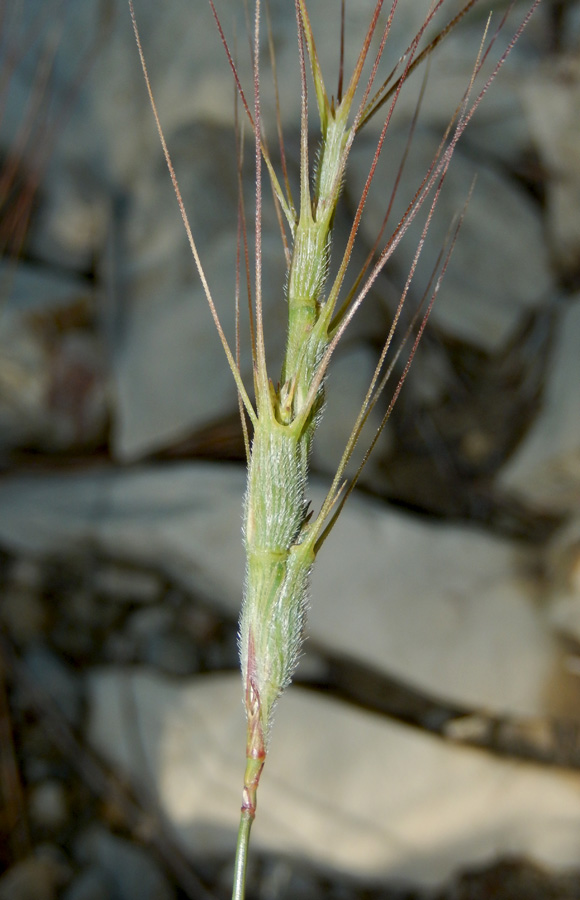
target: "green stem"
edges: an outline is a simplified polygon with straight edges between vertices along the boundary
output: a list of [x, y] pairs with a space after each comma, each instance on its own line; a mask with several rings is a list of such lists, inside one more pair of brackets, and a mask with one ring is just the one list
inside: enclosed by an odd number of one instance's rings
[[250, 833], [254, 816], [251, 810], [242, 808], [237, 840], [233, 887], [232, 900], [244, 900], [245, 894], [246, 872]]

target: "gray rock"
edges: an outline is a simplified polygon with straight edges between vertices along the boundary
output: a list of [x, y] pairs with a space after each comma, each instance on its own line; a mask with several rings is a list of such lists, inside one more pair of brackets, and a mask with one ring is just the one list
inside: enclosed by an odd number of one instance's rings
[[520, 447], [500, 473], [499, 483], [503, 487], [517, 493], [531, 503], [557, 512], [575, 513], [580, 505], [580, 392], [578, 388], [580, 381], [580, 295], [576, 295], [562, 303], [562, 312], [552, 353], [552, 359], [538, 415]]
[[83, 684], [80, 676], [76, 673], [47, 647], [39, 642], [28, 646], [23, 656], [23, 661], [29, 674], [41, 692], [56, 705], [72, 726], [79, 727], [83, 700]]
[[260, 889], [261, 900], [319, 900], [321, 893], [321, 885], [314, 876], [309, 874], [307, 870], [297, 868], [284, 859], [279, 859], [266, 862], [262, 875]]
[[87, 316], [93, 300], [93, 289], [80, 279], [54, 273], [50, 268], [20, 264], [14, 271], [5, 265], [0, 267], [0, 279], [7, 295], [0, 326], [0, 448], [8, 449], [22, 445], [58, 450], [91, 446], [103, 439], [108, 411], [108, 397], [105, 371], [98, 342], [88, 329], [62, 324], [68, 320], [72, 323]]
[[547, 555], [546, 575], [552, 587], [553, 599], [549, 610], [550, 620], [557, 631], [568, 639], [568, 645], [576, 650], [575, 656], [571, 654], [572, 667], [578, 669], [578, 655], [577, 651], [580, 646], [580, 517], [577, 516], [570, 521], [565, 529], [558, 534], [550, 546]]
[[154, 572], [131, 568], [114, 562], [101, 564], [96, 570], [93, 583], [93, 590], [107, 599], [123, 603], [141, 603], [146, 604], [153, 603], [159, 599], [162, 587], [159, 577]]
[[42, 564], [37, 560], [30, 558], [20, 556], [12, 561], [10, 566], [9, 577], [10, 584], [20, 589], [35, 593], [39, 593], [42, 587], [45, 575]]
[[[116, 418], [113, 437], [114, 451], [122, 459], [136, 458], [236, 410], [237, 404], [234, 382], [228, 367], [189, 250], [163, 163], [156, 154], [149, 169], [144, 174], [126, 214], [126, 249], [115, 276], [117, 300], [116, 318], [109, 330], [116, 397]], [[233, 345], [237, 211], [235, 167], [230, 136], [214, 124], [200, 123], [175, 133], [171, 142], [184, 196], [195, 198], [193, 223], [200, 253], [228, 340]], [[270, 286], [264, 297], [270, 354], [280, 357], [285, 335], [284, 266], [274, 213], [264, 213], [264, 283]], [[252, 378], [247, 317], [242, 310], [242, 370], [248, 384]]]
[[[308, 860], [336, 871], [378, 880], [406, 879], [414, 884], [433, 885], [443, 883], [457, 868], [485, 864], [501, 855], [523, 856], [560, 871], [576, 865], [580, 826], [580, 775], [510, 760], [448, 743], [425, 733], [293, 687], [280, 701], [260, 790], [259, 807], [251, 838], [255, 848]], [[188, 853], [204, 856], [233, 854], [237, 829], [244, 764], [245, 731], [239, 676], [212, 676], [179, 684], [146, 671], [102, 669], [91, 676], [90, 741], [136, 780], [153, 779], [161, 807]], [[122, 699], [125, 689], [133, 691], [136, 719], [128, 724]], [[140, 737], [139, 753], [135, 751], [134, 729], [137, 723]]]
[[28, 800], [30, 817], [35, 826], [45, 830], [61, 828], [67, 822], [68, 812], [68, 801], [65, 787], [61, 781], [52, 779], [41, 781], [32, 787]]
[[239, 664], [239, 654], [237, 640], [237, 630], [231, 627], [220, 641], [213, 641], [205, 645], [203, 652], [205, 664], [209, 670], [225, 670], [227, 671], [236, 670]]
[[[312, 453], [312, 467], [328, 476], [333, 476], [340, 460], [368, 389], [378, 360], [378, 353], [360, 344], [353, 346], [345, 345], [337, 354], [330, 369], [327, 383], [325, 411], [317, 431]], [[375, 460], [390, 447], [388, 426], [377, 443], [375, 456], [371, 457], [362, 477], [362, 483], [371, 483], [376, 475]], [[388, 403], [388, 398], [384, 405], [379, 404], [369, 418], [368, 428], [364, 433], [369, 440], [373, 437]], [[346, 471], [350, 477], [356, 470], [368, 441], [363, 437], [358, 451], [354, 455]]]
[[[314, 567], [308, 633], [318, 646], [356, 658], [455, 701], [530, 716], [550, 713], [548, 684], [562, 686], [571, 676], [563, 670], [559, 647], [544, 614], [536, 603], [535, 551], [528, 557], [519, 546], [464, 527], [428, 523], [388, 510], [380, 503], [352, 496]], [[153, 565], [214, 602], [231, 616], [238, 615], [244, 574], [240, 526], [245, 477], [242, 467], [177, 465], [120, 472], [102, 472], [80, 477], [17, 478], [0, 482], [0, 539], [13, 547], [47, 551], [56, 545], [80, 550], [87, 543], [149, 567]], [[312, 488], [313, 507], [317, 510], [325, 494], [319, 483]]]
[[[525, 312], [538, 307], [554, 290], [540, 212], [521, 188], [491, 166], [477, 165], [477, 179], [452, 257], [432, 312], [433, 320], [449, 334], [489, 351], [499, 350], [513, 333]], [[464, 207], [474, 178], [474, 165], [459, 143], [421, 255], [408, 299], [408, 306], [414, 308], [427, 286], [451, 223]], [[382, 190], [370, 193], [362, 223], [363, 231], [370, 246], [379, 232], [385, 212], [385, 197], [389, 197], [398, 171], [392, 160], [402, 158], [409, 130], [406, 126], [390, 134], [388, 148], [379, 162], [376, 179]], [[385, 241], [402, 216], [427, 171], [440, 140], [440, 133], [423, 129], [417, 134], [406, 164], [406, 177], [397, 195]], [[396, 250], [394, 258], [401, 293], [417, 248], [430, 203], [430, 198]], [[362, 190], [374, 151], [374, 141], [368, 138], [354, 145], [348, 187], [356, 198]]]
[[[134, 460], [236, 409], [235, 393], [193, 266], [161, 154], [126, 10], [115, 24], [82, 88], [81, 99], [66, 122], [47, 181], [50, 188], [36, 246], [52, 258], [84, 259], [91, 248], [102, 246], [109, 218], [108, 259], [102, 273], [112, 299], [103, 318], [109, 344], [115, 399], [113, 446], [118, 458]], [[180, 0], [163, 13], [163, 28], [155, 4], [141, 3], [137, 15], [157, 101], [199, 247], [228, 337], [232, 340], [237, 220], [236, 175], [232, 129], [232, 78], [209, 10], [197, 11], [196, 28], [191, 29], [191, 8]], [[436, 55], [441, 61], [432, 67], [426, 109], [430, 123], [446, 123], [469, 80], [481, 37], [481, 22], [474, 21]], [[284, 335], [284, 269], [276, 220], [267, 202], [264, 211], [264, 283], [269, 352], [274, 360], [273, 379], [277, 378]], [[509, 261], [495, 280], [497, 258], [487, 259], [470, 244], [454, 289], [453, 305], [440, 303], [441, 314], [454, 321], [457, 302], [473, 292], [470, 277], [474, 258], [485, 276], [486, 304], [476, 295], [471, 305], [470, 333], [493, 329], [498, 308], [507, 316], [497, 288]], [[300, 99], [294, 10], [279, 2], [273, 5], [272, 15], [279, 79], [281, 113], [285, 124], [295, 131]], [[60, 93], [91, 41], [86, 37], [99, 34], [101, 5], [90, 0], [66, 11], [59, 53]], [[391, 64], [421, 25], [428, 3], [397, 10], [387, 49]], [[324, 72], [337, 72], [338, 23], [329, 26], [326, 14], [316, 9], [310, 11]], [[540, 289], [535, 243], [522, 266], [522, 255], [531, 244], [526, 222], [503, 236], [510, 239], [520, 233], [517, 251], [523, 295], [532, 285], [531, 303]], [[374, 4], [367, 0], [347, 11], [346, 72], [353, 65]], [[507, 146], [507, 133], [519, 129], [511, 100], [499, 108], [486, 101], [488, 124], [501, 121], [501, 140], [494, 140], [495, 149]], [[17, 72], [20, 88], [5, 116], [8, 135], [15, 133], [14, 120], [20, 119], [26, 72]], [[275, 96], [264, 77], [263, 113], [266, 130], [274, 134]], [[474, 222], [491, 213], [492, 226], [484, 224], [486, 244], [497, 228], [497, 203], [476, 211]], [[223, 23], [230, 38], [246, 25], [239, 9]], [[251, 380], [248, 341], [242, 340], [242, 369]], [[242, 52], [238, 61], [242, 79], [248, 85], [248, 56]], [[415, 101], [401, 97], [402, 116], [406, 118]], [[518, 153], [524, 142], [519, 133], [508, 145]], [[95, 397], [94, 422], [107, 406]], [[501, 220], [505, 218], [504, 188], [500, 186]], [[39, 384], [30, 376], [29, 391], [39, 391]], [[40, 0], [30, 0], [32, 18]], [[417, 187], [416, 171], [412, 177], [412, 191]], [[389, 165], [396, 154], [388, 150]]]
[[580, 129], [578, 124], [580, 109], [580, 59], [576, 48], [572, 53], [552, 58], [523, 82], [521, 89], [534, 143], [540, 155], [546, 176], [547, 224], [549, 241], [554, 258], [564, 271], [568, 270], [574, 275], [577, 269], [580, 246], [580, 229], [578, 211], [580, 207]]
[[102, 869], [97, 866], [92, 866], [88, 865], [77, 877], [75, 877], [62, 896], [62, 900], [113, 900], [113, 894], [110, 888], [110, 880]]
[[102, 652], [102, 659], [108, 663], [124, 664], [128, 664], [139, 658], [138, 649], [135, 642], [125, 631], [120, 632], [114, 632], [107, 637]]
[[143, 661], [167, 674], [179, 676], [186, 676], [194, 674], [199, 668], [199, 653], [191, 637], [176, 628], [171, 628], [150, 636], [143, 648]]
[[144, 641], [168, 629], [171, 625], [174, 619], [174, 615], [172, 611], [162, 604], [161, 606], [148, 607], [135, 610], [126, 623], [126, 629], [127, 633], [130, 637], [138, 642]]
[[50, 177], [44, 180], [37, 213], [33, 218], [29, 245], [35, 257], [44, 261], [49, 265], [61, 267], [66, 271], [90, 271], [94, 264], [94, 259], [103, 254], [110, 213], [110, 199], [103, 183], [99, 183], [94, 172], [86, 161], [79, 161], [75, 164], [57, 155], [50, 169]]
[[76, 847], [76, 856], [83, 864], [97, 867], [103, 872], [111, 886], [111, 893], [115, 900], [170, 900], [175, 896], [173, 889], [150, 853], [145, 849], [122, 838], [112, 835], [99, 826], [94, 826], [85, 831], [78, 839]]
[[56, 900], [59, 890], [67, 880], [68, 872], [58, 861], [50, 856], [31, 856], [17, 863], [5, 871], [0, 878], [0, 900]]
[[47, 623], [47, 611], [40, 597], [36, 594], [26, 590], [20, 590], [10, 584], [4, 591], [2, 596], [1, 617], [5, 627], [15, 641], [21, 643], [40, 638], [44, 633]]

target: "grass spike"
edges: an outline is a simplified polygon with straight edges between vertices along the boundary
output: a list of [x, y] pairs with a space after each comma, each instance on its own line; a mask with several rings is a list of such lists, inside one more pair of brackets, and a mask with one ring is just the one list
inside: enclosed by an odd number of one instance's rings
[[[262, 134], [260, 84], [261, 0], [255, 0], [251, 47], [254, 104], [251, 111], [212, 0], [210, 6], [232, 71], [235, 86], [254, 136], [255, 194], [255, 284], [250, 322], [255, 364], [256, 409], [248, 398], [239, 370], [239, 318], [237, 314], [235, 360], [226, 341], [193, 239], [153, 99], [134, 16], [133, 1], [129, 2], [137, 44], [161, 142], [204, 291], [254, 435], [245, 434], [249, 459], [244, 509], [245, 585], [239, 631], [239, 645], [246, 716], [246, 758], [232, 900], [244, 900], [249, 835], [256, 812], [257, 792], [267, 753], [274, 707], [293, 674], [302, 642], [310, 572], [317, 553], [336, 522], [401, 391], [442, 282], [464, 213], [430, 284], [430, 296], [386, 412], [352, 480], [347, 484], [343, 476], [368, 418], [387, 385], [395, 362], [387, 359], [458, 141], [541, 0], [536, 0], [477, 94], [475, 84], [505, 19], [485, 46], [485, 34], [466, 90], [455, 111], [431, 163], [390, 238], [382, 242], [388, 213], [372, 253], [345, 301], [341, 301], [344, 282], [369, 191], [401, 88], [415, 67], [426, 58], [477, 1], [470, 0], [420, 53], [420, 42], [445, 0], [435, 0], [398, 65], [370, 100], [399, 0], [393, 0], [362, 96], [354, 105], [385, 0], [376, 1], [352, 72], [344, 88], [344, 4], [341, 0], [341, 44], [337, 98], [331, 102], [326, 92], [306, 0], [295, 0], [301, 92], [300, 210], [294, 210], [284, 161], [281, 187]], [[317, 516], [312, 516], [307, 499], [308, 457], [324, 403], [324, 382], [332, 355], [388, 261], [423, 208], [426, 215], [414, 257], [374, 374], [329, 491]], [[288, 324], [286, 347], [279, 381], [271, 380], [266, 369], [262, 273], [262, 165], [268, 170], [276, 208], [289, 224], [291, 247], [286, 244]], [[352, 143], [363, 125], [389, 101], [389, 106], [336, 276], [328, 289], [327, 282], [335, 216]], [[307, 54], [320, 118], [321, 150], [314, 180], [308, 150]], [[250, 306], [252, 299], [243, 199], [239, 196], [236, 305], [238, 311], [242, 242]], [[407, 346], [419, 311], [396, 351], [395, 361]], [[276, 99], [279, 140], [283, 159], [279, 104]], [[239, 140], [238, 176], [241, 183], [242, 144]], [[270, 50], [273, 44], [268, 26]]]

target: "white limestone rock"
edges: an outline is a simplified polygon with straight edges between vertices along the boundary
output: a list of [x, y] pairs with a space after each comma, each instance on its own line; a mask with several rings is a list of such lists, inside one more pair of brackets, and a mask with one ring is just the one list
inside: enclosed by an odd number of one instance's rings
[[[259, 794], [259, 808], [251, 839], [255, 848], [305, 858], [320, 866], [368, 878], [433, 886], [447, 880], [458, 867], [488, 863], [503, 855], [525, 856], [557, 870], [576, 865], [580, 828], [580, 775], [492, 757], [479, 751], [449, 745], [436, 738], [292, 687], [280, 704]], [[135, 670], [104, 669], [93, 673], [90, 680], [90, 715], [88, 735], [93, 745], [135, 779], [154, 791], [164, 812], [186, 850], [194, 855], [233, 853], [238, 820], [244, 763], [245, 733], [238, 676], [211, 676], [180, 685], [151, 673]], [[125, 710], [130, 696], [136, 719], [128, 724]], [[139, 752], [135, 752], [134, 728], [139, 730]]]
[[541, 158], [546, 175], [547, 223], [549, 243], [556, 262], [565, 270], [577, 271], [580, 242], [580, 117], [580, 56], [576, 48], [574, 53], [547, 61], [541, 67], [522, 83], [521, 90], [533, 140]]
[[[37, 251], [79, 261], [102, 251], [108, 224], [109, 250], [103, 274], [115, 302], [109, 312], [108, 332], [115, 388], [114, 449], [120, 460], [137, 459], [235, 409], [235, 395], [185, 243], [182, 225], [163, 164], [126, 6], [121, 3], [113, 27], [96, 0], [89, 0], [63, 11], [57, 57], [59, 77], [55, 89], [60, 99], [99, 34], [107, 37], [81, 83], [79, 101], [69, 110], [47, 179], [53, 188], [47, 193], [45, 234], [35, 236]], [[232, 77], [209, 7], [193, 11], [185, 0], [177, 0], [161, 12], [157, 4], [141, 0], [135, 8], [157, 104], [211, 285], [232, 338], [236, 219], [235, 171], [232, 131]], [[475, 19], [439, 53], [432, 68], [426, 109], [429, 122], [447, 122], [450, 95], [461, 96], [478, 50], [482, 24]], [[295, 16], [292, 6], [278, 1], [271, 6], [284, 125], [292, 132], [298, 120], [300, 99]], [[284, 334], [283, 265], [275, 219], [265, 219], [264, 279], [270, 349], [276, 378]], [[409, 7], [398, 5], [384, 63], [388, 72], [421, 23], [429, 4], [424, 0]], [[326, 12], [314, 4], [311, 14], [322, 66], [331, 87], [337, 78], [339, 21], [329, 23]], [[348, 5], [345, 71], [351, 70], [374, 5], [372, 0]], [[488, 290], [485, 305], [475, 298], [472, 331], [492, 328], [499, 292], [490, 275], [497, 261], [481, 262]], [[10, 124], [5, 136], [8, 141], [21, 117], [28, 70], [18, 71], [2, 125]], [[263, 114], [267, 129], [274, 134], [275, 102], [264, 47]], [[245, 29], [243, 9], [223, 12], [224, 27], [229, 37]], [[516, 122], [514, 111], [491, 112], [504, 93], [498, 89], [487, 101], [488, 121]], [[530, 260], [518, 267], [533, 280], [530, 303], [540, 289], [533, 248]], [[240, 51], [240, 74], [251, 96], [249, 56]], [[408, 99], [402, 98], [401, 115], [409, 114], [420, 78], [414, 77]], [[456, 294], [462, 302], [472, 286], [460, 279]], [[29, 0], [29, 20], [44, 9], [38, 0]], [[496, 229], [498, 206], [484, 209]], [[520, 248], [531, 245], [525, 226]], [[246, 374], [250, 370], [247, 351], [243, 359]], [[395, 158], [389, 136], [389, 164]], [[412, 176], [412, 191], [417, 187], [416, 172]], [[438, 24], [448, 21], [446, 8]], [[384, 10], [378, 29], [388, 19]]]
[[[414, 309], [426, 289], [451, 225], [464, 208], [472, 186], [473, 191], [451, 259], [432, 312], [433, 320], [449, 334], [490, 352], [501, 349], [516, 329], [524, 313], [543, 304], [554, 289], [539, 211], [521, 189], [500, 172], [479, 162], [476, 167], [458, 145], [423, 248], [407, 302]], [[382, 155], [362, 221], [363, 232], [370, 247], [381, 226], [407, 140], [408, 125], [390, 133], [388, 147]], [[422, 129], [416, 133], [385, 236], [385, 242], [405, 212], [428, 169], [441, 137], [439, 131]], [[416, 251], [432, 200], [432, 194], [399, 245], [389, 265], [402, 291]], [[374, 141], [367, 140], [354, 145], [351, 171], [347, 185], [356, 199], [361, 193], [374, 151]]]
[[4, 263], [0, 268], [0, 282], [4, 299], [0, 321], [0, 451], [22, 446], [53, 450], [67, 450], [96, 445], [104, 439], [109, 409], [108, 382], [99, 341], [85, 324], [93, 313], [95, 300], [93, 288], [79, 278], [56, 273], [47, 267], [22, 263], [17, 267]]
[[577, 676], [580, 672], [579, 662], [580, 652], [580, 516], [576, 515], [556, 537], [549, 548], [547, 574], [553, 587], [553, 597], [550, 607], [550, 620], [554, 628], [568, 639], [568, 646], [575, 651], [568, 660], [568, 665]]
[[[109, 276], [115, 295], [109, 328], [116, 401], [113, 449], [118, 459], [135, 459], [237, 410], [235, 386], [193, 261], [165, 167], [158, 152], [153, 165], [143, 172], [142, 180], [119, 223], [119, 239], [125, 246]], [[212, 295], [233, 353], [235, 349], [235, 314], [237, 201], [234, 145], [231, 133], [205, 123], [184, 129], [172, 139], [173, 155]], [[268, 348], [279, 368], [286, 329], [287, 309], [284, 298], [284, 263], [277, 222], [265, 212], [264, 267], [264, 314], [268, 332]], [[247, 385], [251, 385], [251, 358], [243, 271], [241, 276], [241, 366]]]
[[[467, 527], [434, 525], [388, 510], [382, 504], [353, 496], [320, 555], [313, 574], [308, 634], [319, 647], [342, 653], [404, 679], [415, 686], [457, 702], [520, 715], [542, 715], [557, 711], [574, 715], [578, 684], [566, 669], [562, 653], [537, 597], [536, 561], [508, 541], [494, 539]], [[86, 546], [167, 572], [236, 616], [240, 605], [244, 568], [240, 531], [245, 476], [242, 468], [205, 465], [175, 465], [120, 472], [102, 471], [82, 476], [28, 477], [5, 479], [0, 485], [0, 541], [14, 549], [30, 553], [79, 552]], [[323, 500], [320, 486], [313, 491], [314, 509]], [[569, 696], [570, 709], [561, 709], [558, 695]]]
[[576, 512], [580, 505], [580, 376], [580, 296], [576, 295], [569, 300], [563, 301], [566, 305], [561, 312], [540, 410], [534, 424], [517, 451], [501, 472], [499, 481], [502, 486], [519, 494], [528, 501], [556, 512]]
[[[313, 444], [311, 462], [313, 469], [330, 477], [334, 475], [348, 441], [373, 376], [379, 355], [361, 342], [339, 347], [325, 383], [325, 411], [316, 432], [316, 438]], [[379, 404], [370, 415], [366, 431], [346, 470], [351, 477], [358, 467], [364, 451], [380, 424], [387, 402], [383, 406]], [[388, 425], [378, 440], [378, 445], [363, 471], [362, 483], [373, 483], [373, 476], [377, 472], [376, 463], [380, 455], [387, 453], [391, 443]]]

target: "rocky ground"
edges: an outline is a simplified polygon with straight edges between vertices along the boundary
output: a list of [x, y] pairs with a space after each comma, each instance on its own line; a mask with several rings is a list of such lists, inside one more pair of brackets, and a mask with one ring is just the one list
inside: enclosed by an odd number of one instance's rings
[[[124, 3], [7, 3], [0, 24], [1, 253], [0, 374], [0, 900], [150, 900], [229, 896], [243, 765], [244, 728], [237, 663], [236, 624], [244, 573], [240, 531], [245, 454], [234, 392], [191, 262], [157, 141]], [[295, 683], [279, 706], [253, 837], [248, 896], [257, 900], [571, 900], [580, 896], [580, 423], [580, 4], [545, 0], [464, 138], [410, 304], [418, 303], [450, 221], [478, 176], [465, 223], [419, 354], [385, 433], [314, 572], [307, 646]], [[163, 122], [212, 287], [231, 333], [237, 220], [231, 81], [208, 11], [177, 0], [168, 7], [141, 0], [135, 4]], [[415, 247], [411, 237], [356, 320], [328, 381], [328, 408], [313, 456], [312, 502], [320, 502], [370, 377]], [[402, 179], [401, 212], [415, 189], [471, 72], [485, 18], [475, 13], [432, 62], [421, 119]], [[298, 150], [293, 9], [281, 0], [270, 4], [291, 178]], [[417, 97], [402, 98], [377, 182], [387, 190], [395, 176]], [[345, 235], [376, 135], [370, 128], [353, 153], [336, 240]], [[265, 285], [283, 284], [283, 266], [274, 212], [265, 207]], [[278, 288], [266, 292], [268, 347], [274, 361], [283, 347], [285, 307]], [[324, 66], [336, 65], [337, 30], [313, 1], [312, 14]], [[375, 191], [362, 224], [359, 262], [369, 251], [384, 213], [384, 195]], [[418, 17], [420, 2], [401, 8], [392, 39], [402, 49]], [[368, 17], [368, 3], [347, 4], [347, 34], [360, 37]], [[511, 20], [515, 28], [527, 5], [518, 1]], [[346, 66], [357, 46], [347, 41]], [[265, 88], [266, 122], [273, 108]]]

